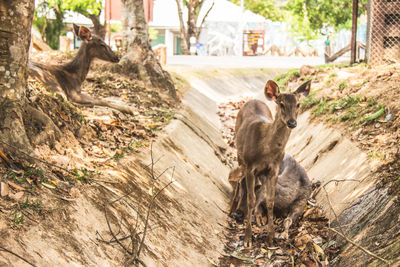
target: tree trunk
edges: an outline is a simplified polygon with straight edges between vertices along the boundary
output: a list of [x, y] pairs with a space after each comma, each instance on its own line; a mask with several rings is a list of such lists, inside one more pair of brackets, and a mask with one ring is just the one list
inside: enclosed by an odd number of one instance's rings
[[120, 63], [123, 69], [126, 74], [132, 74], [132, 72], [138, 75], [139, 78], [155, 87], [167, 89], [172, 97], [176, 98], [176, 90], [169, 73], [163, 70], [154, 53], [149, 42], [149, 38], [144, 13], [143, 0], [122, 0], [123, 41], [123, 49], [127, 54], [121, 59]]
[[89, 20], [90, 18], [94, 26], [94, 34], [98, 36], [104, 40], [105, 38], [106, 31], [105, 24], [103, 25], [101, 24], [99, 19], [100, 15], [91, 15], [93, 14], [89, 15]]
[[25, 96], [27, 84], [27, 65], [29, 45], [31, 37], [31, 30], [34, 8], [34, 0], [21, 0], [17, 1], [0, 1], [0, 15], [1, 19], [0, 28], [0, 147], [7, 153], [14, 153], [20, 151], [28, 153], [32, 153], [32, 148], [27, 137], [23, 121], [23, 115]]
[[178, 13], [180, 24], [180, 36], [182, 53], [185, 55], [189, 55], [189, 47], [190, 47], [188, 34], [187, 33], [183, 19], [182, 6], [181, 8], [180, 0], [176, 0], [177, 7], [178, 9]]

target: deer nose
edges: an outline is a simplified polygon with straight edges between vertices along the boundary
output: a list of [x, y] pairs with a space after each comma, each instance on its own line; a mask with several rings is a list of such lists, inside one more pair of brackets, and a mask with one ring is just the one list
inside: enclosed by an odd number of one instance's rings
[[296, 120], [292, 119], [290, 119], [287, 121], [287, 125], [288, 127], [293, 129], [294, 128], [298, 125], [297, 124]]

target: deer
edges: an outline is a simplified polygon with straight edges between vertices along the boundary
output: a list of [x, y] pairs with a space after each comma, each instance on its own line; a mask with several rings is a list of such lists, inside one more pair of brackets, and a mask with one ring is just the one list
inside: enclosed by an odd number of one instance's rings
[[[289, 229], [294, 222], [296, 222], [302, 213], [312, 190], [312, 186], [307, 174], [303, 167], [289, 154], [285, 154], [283, 160], [280, 165], [279, 170], [274, 200], [274, 215], [278, 217], [285, 217], [284, 222], [284, 231], [278, 235], [282, 239], [288, 239], [289, 235]], [[240, 194], [233, 195], [230, 211], [230, 215], [239, 221], [246, 212], [245, 199], [247, 194], [245, 182], [243, 178], [243, 174], [240, 168], [236, 167], [229, 173], [229, 181], [235, 190], [240, 190]], [[265, 186], [261, 186], [265, 183], [266, 176], [262, 175], [256, 178], [259, 180], [255, 187], [256, 201], [254, 214], [257, 224], [261, 226], [265, 211], [266, 193]]]
[[43, 64], [32, 62], [28, 62], [29, 75], [34, 78], [43, 83], [48, 90], [57, 92], [66, 95], [67, 99], [75, 103], [87, 106], [106, 106], [121, 111], [121, 112], [133, 114], [133, 110], [128, 107], [114, 104], [107, 101], [95, 98], [81, 92], [81, 86], [85, 79], [89, 71], [90, 65], [95, 58], [114, 63], [119, 63], [119, 58], [105, 42], [99, 37], [91, 33], [91, 31], [86, 27], [73, 24], [73, 28], [74, 34], [82, 40], [81, 45], [76, 56], [69, 62], [61, 65]]
[[267, 100], [274, 101], [276, 105], [276, 111], [273, 119], [271, 111], [263, 101], [255, 99], [246, 102], [239, 111], [237, 117], [235, 125], [235, 142], [237, 150], [238, 165], [242, 169], [246, 185], [246, 190], [247, 222], [244, 239], [245, 246], [251, 246], [252, 240], [252, 228], [251, 223], [256, 201], [255, 191], [256, 177], [265, 176], [265, 182], [261, 185], [265, 187], [266, 196], [265, 201], [267, 209], [267, 241], [270, 246], [272, 243], [274, 234], [273, 223], [273, 213], [275, 193], [279, 170], [280, 165], [284, 157], [286, 145], [292, 129], [297, 126], [297, 118], [299, 106], [298, 101], [302, 95], [307, 96], [310, 90], [311, 82], [310, 80], [300, 85], [294, 93], [280, 93], [278, 85], [273, 80], [268, 80], [264, 89], [264, 94]]

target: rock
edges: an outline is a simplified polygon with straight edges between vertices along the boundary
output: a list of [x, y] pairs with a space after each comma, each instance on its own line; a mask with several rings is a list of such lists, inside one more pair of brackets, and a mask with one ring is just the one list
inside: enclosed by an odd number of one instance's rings
[[8, 228], [7, 223], [5, 220], [1, 219], [0, 220], [0, 232], [7, 229]]
[[8, 184], [7, 184], [3, 182], [1, 182], [0, 187], [0, 193], [1, 197], [6, 197], [9, 193], [9, 188]]
[[299, 73], [301, 78], [302, 77], [313, 75], [316, 73], [316, 68], [312, 66], [308, 65], [304, 65], [300, 68]]

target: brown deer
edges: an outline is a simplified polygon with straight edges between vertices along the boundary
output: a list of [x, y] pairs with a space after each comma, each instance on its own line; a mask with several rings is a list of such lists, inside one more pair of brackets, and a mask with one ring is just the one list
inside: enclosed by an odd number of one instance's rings
[[[299, 218], [303, 211], [312, 190], [310, 181], [304, 169], [294, 158], [286, 153], [283, 160], [280, 165], [274, 200], [274, 216], [286, 217], [284, 221], [284, 231], [280, 234], [280, 238], [287, 239], [290, 226]], [[229, 181], [233, 187], [240, 191], [237, 195], [233, 195], [230, 215], [236, 219], [241, 220], [243, 215], [247, 213], [246, 200], [247, 195], [245, 182], [240, 168], [235, 168], [230, 172]], [[254, 214], [258, 225], [261, 225], [262, 218], [264, 215], [266, 196], [265, 186], [262, 186], [265, 181], [266, 177], [262, 175], [256, 178], [259, 180], [255, 188], [256, 200], [255, 210]]]
[[275, 117], [274, 119], [270, 110], [266, 104], [259, 100], [250, 100], [241, 108], [238, 114], [235, 127], [235, 141], [237, 149], [238, 161], [239, 165], [242, 169], [245, 178], [247, 197], [247, 224], [244, 241], [246, 246], [251, 244], [252, 234], [251, 221], [256, 202], [255, 189], [256, 177], [265, 176], [265, 183], [261, 186], [265, 186], [266, 194], [266, 204], [268, 215], [268, 223], [267, 227], [268, 237], [268, 244], [271, 245], [274, 236], [273, 221], [273, 214], [275, 190], [280, 165], [283, 159], [285, 151], [285, 147], [292, 129], [297, 126], [298, 100], [301, 94], [307, 96], [310, 90], [311, 81], [308, 81], [303, 84], [293, 93], [284, 93], [280, 94], [278, 85], [270, 79], [266, 84], [264, 91], [265, 96], [269, 100], [273, 100], [277, 105]]
[[43, 83], [48, 90], [64, 93], [69, 100], [75, 103], [90, 106], [104, 106], [119, 110], [119, 111], [133, 114], [133, 110], [128, 107], [118, 105], [102, 100], [94, 98], [81, 92], [81, 86], [87, 76], [92, 61], [96, 58], [106, 61], [115, 63], [119, 63], [119, 58], [103, 40], [97, 36], [92, 34], [90, 30], [86, 27], [73, 24], [73, 28], [75, 35], [79, 37], [82, 41], [79, 51], [73, 60], [65, 64], [61, 65], [42, 64], [33, 62], [29, 62], [28, 66], [30, 75]]

